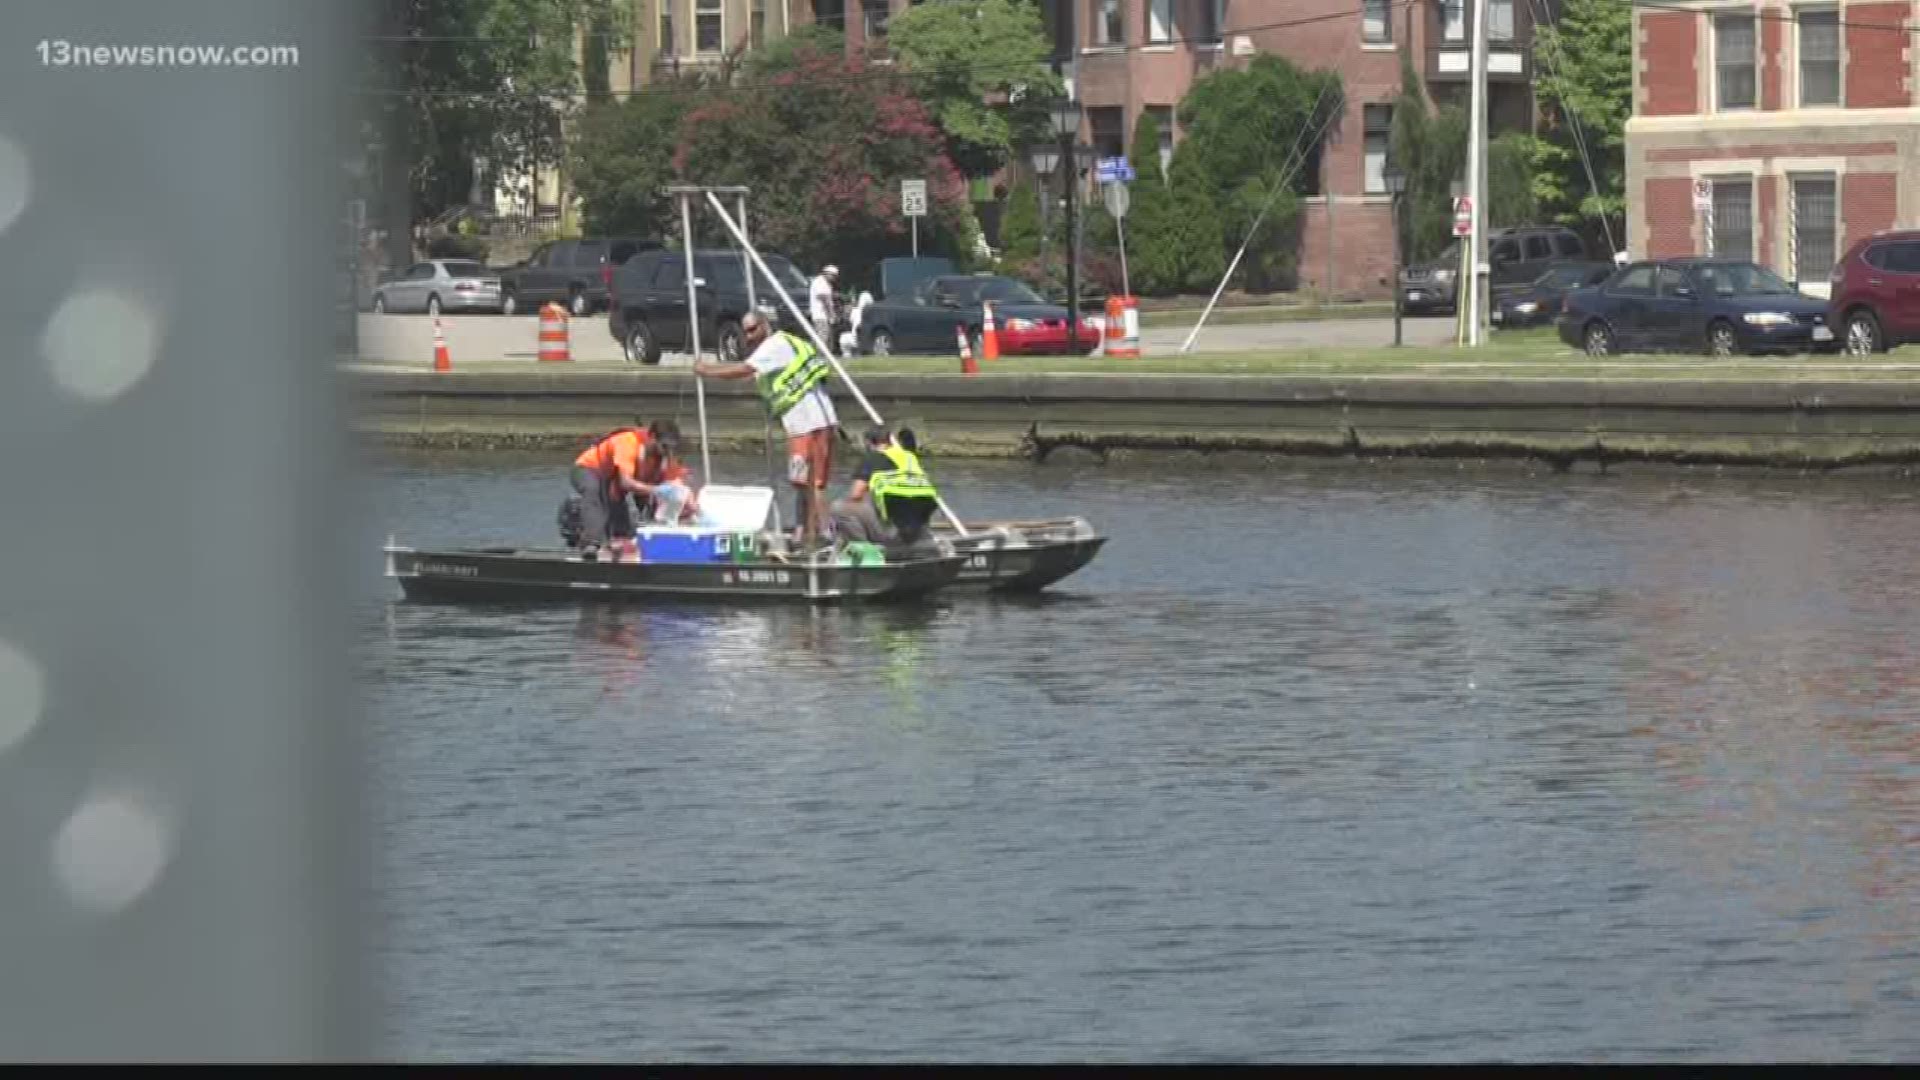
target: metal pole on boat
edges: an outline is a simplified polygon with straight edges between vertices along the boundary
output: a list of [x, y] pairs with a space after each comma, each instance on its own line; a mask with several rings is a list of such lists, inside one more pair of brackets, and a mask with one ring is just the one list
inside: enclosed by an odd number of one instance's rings
[[[783, 286], [765, 265], [756, 249], [748, 242], [742, 230], [732, 219], [717, 197], [709, 190], [707, 197], [712, 207], [780, 297], [795, 320], [809, 335], [876, 426], [885, 425], [884, 421], [849, 375], [835, 354]], [[962, 537], [970, 535], [963, 522], [947, 505], [943, 498], [936, 496], [936, 503]]]
[[[682, 194], [679, 199], [682, 219], [686, 285], [688, 295], [689, 335], [692, 359], [697, 362], [701, 352], [694, 248], [692, 227], [691, 204], [687, 195]], [[702, 483], [713, 484], [703, 380], [696, 378], [696, 385], [702, 461]]]
[[[765, 448], [769, 473], [770, 487], [777, 490], [779, 486], [779, 473], [774, 451], [771, 427], [773, 418], [770, 410], [766, 410], [763, 442]], [[742, 270], [746, 283], [747, 305], [748, 311], [759, 312], [753, 266], [743, 253]], [[736, 204], [742, 237], [747, 236], [747, 210], [746, 195], [744, 190], [736, 195]], [[784, 531], [777, 497], [770, 506], [776, 534]]]

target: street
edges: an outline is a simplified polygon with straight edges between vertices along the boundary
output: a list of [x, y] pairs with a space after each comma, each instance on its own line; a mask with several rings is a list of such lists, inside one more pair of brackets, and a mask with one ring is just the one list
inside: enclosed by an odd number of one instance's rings
[[[1389, 317], [1211, 326], [1200, 332], [1193, 351], [1210, 353], [1284, 349], [1369, 347], [1392, 344], [1393, 322]], [[445, 315], [440, 320], [452, 365], [538, 363], [538, 316]], [[423, 315], [388, 315], [363, 313], [358, 316], [360, 361], [430, 367], [433, 359], [433, 319]], [[621, 349], [609, 334], [604, 314], [569, 319], [569, 351], [574, 362], [617, 362], [623, 360]], [[1404, 319], [1403, 340], [1410, 345], [1440, 345], [1452, 339], [1454, 322], [1450, 317]], [[1145, 355], [1164, 356], [1176, 354], [1192, 326], [1146, 329], [1141, 332], [1141, 349]], [[685, 356], [668, 355], [663, 363], [686, 364]]]

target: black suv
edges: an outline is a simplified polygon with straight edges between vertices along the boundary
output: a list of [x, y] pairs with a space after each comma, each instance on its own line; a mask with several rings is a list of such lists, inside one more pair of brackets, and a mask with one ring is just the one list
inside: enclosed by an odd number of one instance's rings
[[[1592, 258], [1580, 236], [1569, 228], [1554, 226], [1521, 226], [1488, 232], [1488, 253], [1492, 287], [1534, 281], [1553, 263], [1588, 261]], [[1402, 310], [1411, 314], [1456, 310], [1461, 251], [1458, 239], [1435, 258], [1406, 268], [1401, 274]]]
[[561, 301], [576, 316], [606, 309], [611, 279], [616, 269], [637, 253], [661, 248], [660, 242], [634, 237], [618, 237], [555, 241], [539, 246], [525, 262], [500, 271], [502, 314], [532, 314], [549, 301]]
[[[610, 334], [621, 344], [629, 362], [658, 364], [663, 349], [684, 350], [689, 346], [685, 251], [658, 249], [636, 255], [614, 273], [608, 322]], [[727, 249], [696, 249], [694, 254], [702, 349], [714, 351], [725, 362], [741, 359], [740, 321], [748, 309], [745, 271], [750, 264], [745, 254]], [[779, 284], [804, 312], [810, 283], [785, 256], [762, 251], [761, 256]], [[755, 273], [755, 299], [762, 314], [777, 328], [803, 332], [764, 274]]]

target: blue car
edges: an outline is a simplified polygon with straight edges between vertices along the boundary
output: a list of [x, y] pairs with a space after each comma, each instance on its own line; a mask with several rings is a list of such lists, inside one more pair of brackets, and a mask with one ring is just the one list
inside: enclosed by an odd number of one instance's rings
[[1670, 351], [1702, 352], [1721, 357], [1744, 353], [1834, 351], [1839, 347], [1828, 321], [1826, 301], [1800, 292], [1770, 270], [1748, 261], [1702, 258], [1640, 261], [1619, 269], [1599, 285], [1568, 293], [1556, 322], [1561, 340], [1594, 356]]

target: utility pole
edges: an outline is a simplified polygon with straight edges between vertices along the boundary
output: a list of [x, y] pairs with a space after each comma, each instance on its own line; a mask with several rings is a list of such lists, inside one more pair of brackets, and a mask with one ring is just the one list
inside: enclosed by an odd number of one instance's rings
[[1467, 345], [1477, 347], [1483, 342], [1484, 268], [1487, 257], [1486, 235], [1485, 168], [1487, 153], [1486, 125], [1487, 109], [1487, 18], [1488, 0], [1475, 0], [1471, 26], [1471, 52], [1470, 71], [1471, 85], [1469, 142], [1467, 162], [1467, 187], [1471, 200], [1468, 245], [1470, 272], [1461, 289], [1467, 321]]

